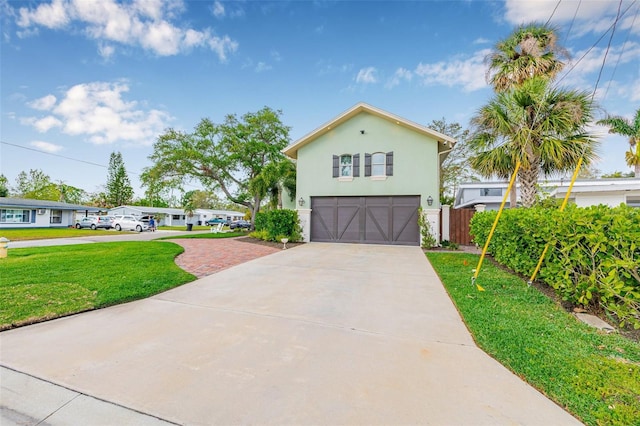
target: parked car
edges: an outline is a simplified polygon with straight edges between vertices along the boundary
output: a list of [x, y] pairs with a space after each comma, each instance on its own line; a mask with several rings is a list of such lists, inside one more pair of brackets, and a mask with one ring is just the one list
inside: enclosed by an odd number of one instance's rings
[[232, 230], [237, 228], [242, 229], [250, 229], [251, 227], [251, 223], [245, 220], [236, 220], [238, 221], [234, 221], [229, 225]]
[[113, 227], [113, 220], [111, 216], [90, 216], [83, 218], [79, 221], [75, 225], [77, 229], [90, 228], [94, 230], [100, 228], [109, 229]]
[[222, 218], [212, 218], [206, 221], [205, 220], [205, 225], [212, 226], [220, 223], [227, 224], [227, 220]]
[[140, 232], [148, 230], [148, 224], [143, 222], [141, 218], [131, 215], [117, 215], [115, 220], [113, 223], [113, 227], [118, 231], [126, 230], [130, 230]]

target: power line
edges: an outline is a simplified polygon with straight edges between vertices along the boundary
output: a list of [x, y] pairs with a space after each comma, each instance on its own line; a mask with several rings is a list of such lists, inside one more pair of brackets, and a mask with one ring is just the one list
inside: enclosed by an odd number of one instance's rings
[[70, 160], [87, 164], [104, 168], [108, 168], [108, 166], [80, 159], [70, 157], [58, 154], [53, 153], [46, 151], [28, 147], [4, 141], [0, 141], [0, 145], [1, 144], [7, 145], [23, 149], [40, 153]]
[[614, 69], [612, 73], [611, 78], [608, 83], [603, 99], [604, 100], [607, 96], [612, 82], [623, 54], [625, 50], [631, 33], [634, 27], [637, 18], [640, 11], [640, 5], [637, 9], [628, 32], [619, 55], [618, 56]]
[[577, 16], [577, 14], [581, 5], [582, 0], [579, 0], [570, 25], [565, 37], [564, 43], [565, 45], [569, 37], [570, 32], [571, 32]]
[[553, 17], [558, 8], [562, 1], [563, 0], [559, 0], [552, 12], [551, 15], [548, 19], [545, 24], [545, 28], [547, 26]]
[[555, 82], [553, 83], [557, 85], [569, 75], [575, 68], [602, 40], [606, 35], [614, 26], [617, 21], [621, 18], [628, 12], [630, 8], [636, 4], [638, 0], [634, 0], [633, 2], [629, 4], [626, 9], [622, 12], [616, 20], [596, 41], [580, 58], [580, 59], [573, 64], [566, 73]]
[[606, 61], [610, 48], [617, 24], [620, 18], [620, 11], [622, 4], [622, 0], [620, 0], [619, 3], [616, 18], [614, 21], [610, 36], [603, 60], [594, 89], [592, 95], [592, 100], [593, 100], [599, 84], [603, 71]]
[[[103, 168], [108, 169], [107, 165], [96, 163], [89, 161], [58, 154], [53, 153], [42, 150], [8, 142], [0, 140], [0, 144], [11, 146], [22, 149], [65, 159], [86, 164]], [[188, 183], [183, 183], [184, 186], [201, 189], [201, 187]], [[126, 173], [137, 176], [141, 176], [141, 173], [137, 173], [129, 171]]]

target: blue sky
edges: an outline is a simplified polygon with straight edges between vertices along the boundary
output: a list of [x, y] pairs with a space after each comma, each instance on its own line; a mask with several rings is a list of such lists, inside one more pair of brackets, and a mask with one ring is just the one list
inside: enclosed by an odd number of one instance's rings
[[[137, 174], [148, 165], [154, 139], [168, 127], [190, 131], [204, 116], [220, 123], [226, 114], [254, 112], [265, 106], [282, 111], [292, 142], [361, 101], [422, 124], [441, 118], [467, 126], [469, 118], [493, 95], [485, 80], [484, 58], [495, 43], [509, 35], [518, 24], [548, 20], [558, 28], [560, 41], [572, 55], [560, 82], [562, 86], [593, 92], [604, 61], [595, 96], [602, 108], [597, 118], [607, 113], [631, 117], [640, 104], [640, 0], [572, 0], [442, 1], [210, 1], [148, 0], [130, 1], [98, 0], [0, 1], [2, 32], [0, 74], [0, 171], [13, 184], [20, 170], [41, 169], [53, 179], [95, 193], [106, 181], [108, 158], [113, 150], [121, 151], [136, 193], [142, 195]], [[625, 138], [608, 135], [603, 127], [593, 127], [603, 137], [597, 168], [603, 172], [631, 170], [624, 164]], [[621, 15], [610, 38], [619, 6]]]

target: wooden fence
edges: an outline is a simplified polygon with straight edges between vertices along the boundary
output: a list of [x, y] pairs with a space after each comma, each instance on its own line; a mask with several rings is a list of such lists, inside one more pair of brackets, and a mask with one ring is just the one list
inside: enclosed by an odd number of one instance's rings
[[475, 209], [467, 209], [464, 208], [460, 209], [449, 209], [449, 227], [450, 241], [462, 245], [470, 245], [472, 244], [470, 232], [470, 221], [476, 211]]

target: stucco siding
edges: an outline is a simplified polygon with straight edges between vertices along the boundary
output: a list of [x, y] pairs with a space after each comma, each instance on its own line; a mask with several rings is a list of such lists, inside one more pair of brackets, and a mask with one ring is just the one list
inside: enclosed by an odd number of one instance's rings
[[[363, 112], [319, 137], [315, 141], [300, 148], [298, 152], [297, 198], [304, 197], [306, 206], [310, 206], [310, 196], [395, 195], [420, 195], [422, 207], [427, 208], [426, 198], [430, 195], [434, 201], [431, 208], [438, 208], [438, 144], [436, 140], [365, 112]], [[393, 175], [381, 180], [364, 176], [364, 153], [389, 152], [393, 150]], [[350, 181], [345, 181], [332, 177], [333, 155], [360, 154], [360, 176]]]

